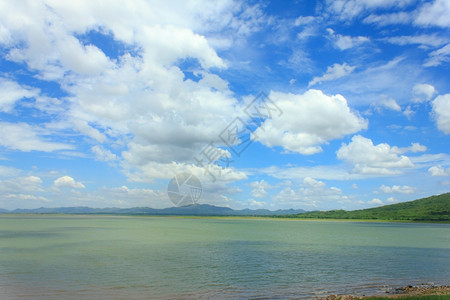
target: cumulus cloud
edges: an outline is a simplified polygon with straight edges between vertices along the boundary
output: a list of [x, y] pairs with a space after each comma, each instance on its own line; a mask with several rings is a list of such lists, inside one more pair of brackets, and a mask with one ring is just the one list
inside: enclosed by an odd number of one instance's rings
[[410, 159], [406, 156], [402, 155], [398, 155], [398, 148], [394, 148], [387, 144], [383, 143], [376, 145], [373, 144], [372, 140], [359, 135], [355, 135], [349, 144], [343, 144], [337, 153], [337, 157], [353, 165], [354, 167], [353, 172], [364, 174], [385, 175], [398, 174], [400, 169], [412, 167], [414, 166]]
[[80, 182], [75, 181], [72, 177], [68, 176], [63, 176], [55, 180], [54, 181], [54, 186], [56, 187], [60, 187], [79, 188], [85, 188], [85, 186]]
[[16, 177], [17, 171], [9, 174], [8, 179], [0, 180], [0, 208], [12, 209], [20, 207], [37, 207], [41, 206], [45, 203], [50, 202], [50, 200], [44, 196], [44, 189], [42, 186], [42, 180], [37, 176]]
[[[120, 187], [106, 188], [102, 188], [97, 192], [101, 199], [99, 199], [107, 203], [114, 203], [118, 207], [128, 207], [143, 206], [155, 208], [164, 208], [173, 205], [168, 198], [166, 191], [159, 191], [150, 189], [140, 188], [130, 188], [124, 185]], [[92, 199], [92, 201], [96, 201], [98, 199]]]
[[340, 34], [336, 34], [334, 30], [330, 28], [326, 29], [329, 35], [330, 40], [333, 42], [334, 47], [340, 50], [346, 50], [355, 47], [359, 46], [364, 43], [370, 42], [369, 38], [362, 36], [354, 36], [356, 37], [342, 35]]
[[159, 163], [154, 161], [150, 161], [141, 165], [137, 168], [134, 166], [131, 168], [127, 166], [125, 160], [125, 173], [131, 181], [138, 182], [151, 182], [155, 179], [170, 179], [177, 174], [186, 172], [194, 175], [199, 178], [203, 182], [222, 182], [227, 183], [247, 179], [247, 175], [245, 172], [237, 170], [231, 167], [223, 167], [216, 164], [205, 164], [204, 166], [193, 164], [173, 162], [169, 163]]
[[273, 201], [281, 205], [288, 205], [289, 207], [306, 208], [312, 209], [319, 206], [327, 208], [333, 208], [342, 207], [344, 202], [348, 201], [348, 197], [342, 194], [341, 188], [333, 187], [328, 187], [325, 182], [309, 177], [305, 177], [301, 185], [296, 187], [294, 186], [290, 186], [286, 187], [273, 197]]
[[340, 95], [329, 96], [324, 94], [318, 90], [310, 90], [303, 94], [288, 94], [276, 92], [271, 92], [270, 97], [283, 112], [281, 116], [271, 119], [265, 121], [262, 126], [255, 131], [253, 137], [256, 140], [269, 147], [280, 146], [289, 151], [305, 154], [313, 154], [322, 151], [320, 145], [325, 144], [329, 141], [361, 130], [367, 128], [367, 121], [354, 112], [348, 107], [346, 99]]
[[408, 148], [408, 151], [415, 152], [425, 152], [427, 149], [427, 147], [418, 143], [412, 143], [411, 147]]
[[269, 185], [265, 180], [260, 180], [262, 181], [255, 181], [250, 183], [251, 189], [252, 187], [251, 195], [256, 198], [263, 198], [267, 196], [267, 191], [265, 190], [271, 187], [270, 183]]
[[257, 201], [253, 199], [248, 199], [250, 200], [246, 201], [247, 205], [251, 208], [257, 209], [262, 208], [266, 205], [266, 202], [262, 201]]
[[396, 203], [399, 201], [394, 197], [389, 197], [387, 200], [388, 203]]
[[352, 73], [355, 68], [354, 66], [351, 66], [346, 63], [344, 63], [341, 65], [336, 63], [328, 67], [326, 73], [323, 75], [319, 77], [315, 77], [309, 82], [308, 86], [310, 86], [326, 81], [334, 80], [345, 76], [351, 73]]
[[441, 95], [437, 97], [436, 98], [432, 103], [432, 109], [437, 125], [438, 129], [446, 134], [450, 134], [450, 94], [444, 94], [446, 95]]
[[[73, 133], [88, 137], [101, 144], [90, 148], [98, 160], [109, 161], [120, 159], [107, 147], [112, 144], [119, 145], [126, 173], [132, 175], [134, 180], [153, 180], [152, 174], [163, 174], [148, 166], [162, 166], [165, 171], [176, 162], [187, 170], [194, 154], [210, 142], [220, 142], [218, 135], [236, 116], [243, 114], [238, 101], [228, 87], [228, 82], [214, 72], [227, 67], [227, 62], [221, 58], [211, 44], [205, 33], [215, 36], [215, 32], [232, 31], [231, 39], [248, 36], [268, 20], [258, 5], [235, 4], [225, 1], [213, 4], [209, 2], [184, 1], [169, 9], [163, 2], [135, 2], [125, 5], [119, 0], [106, 6], [90, 1], [66, 2], [50, 1], [46, 2], [34, 1], [26, 11], [15, 3], [5, 3], [0, 15], [3, 25], [0, 40], [6, 48], [6, 59], [25, 64], [40, 79], [59, 82], [62, 91], [68, 95], [57, 101], [40, 97], [45, 104], [37, 106], [54, 119], [63, 120], [57, 123], [36, 125], [3, 123], [0, 129], [1, 140], [0, 144], [8, 148], [23, 151], [52, 151], [70, 149], [75, 147], [47, 140], [42, 128], [52, 129], [54, 133]], [[10, 110], [13, 104], [22, 97], [36, 96], [36, 92], [4, 80], [1, 86], [7, 91], [0, 100], [0, 110]], [[101, 44], [95, 45], [88, 39], [91, 32], [100, 35], [122, 48], [118, 53], [105, 52]], [[195, 79], [188, 79], [182, 65], [186, 62], [193, 65]], [[231, 43], [216, 40], [215, 45]], [[222, 170], [229, 175], [236, 172], [229, 170]], [[25, 143], [20, 136], [28, 138]], [[145, 177], [136, 178], [140, 173]], [[61, 110], [61, 100], [65, 109]], [[50, 114], [57, 113], [57, 118]]]
[[445, 169], [445, 168], [440, 165], [436, 165], [438, 166], [433, 166], [428, 169], [428, 173], [432, 176], [449, 176], [450, 174], [450, 168]]
[[429, 101], [433, 97], [436, 92], [435, 88], [432, 85], [428, 84], [415, 84], [412, 91], [413, 95], [413, 102], [422, 102]]
[[387, 194], [395, 193], [406, 194], [411, 194], [415, 192], [416, 190], [416, 188], [409, 186], [405, 185], [401, 186], [397, 185], [394, 185], [391, 187], [385, 185], [381, 185], [379, 189], [383, 192]]
[[42, 191], [42, 186], [41, 188], [42, 181], [40, 177], [34, 176], [29, 176], [25, 177], [16, 177], [12, 179], [8, 179], [0, 182], [0, 193], [5, 194], [17, 194], [32, 193], [36, 193]]
[[411, 143], [411, 146], [407, 147], [401, 147], [393, 146], [391, 149], [392, 153], [401, 154], [403, 154], [409, 152], [417, 153], [418, 152], [425, 152], [427, 149], [427, 147], [418, 143]]
[[375, 198], [367, 202], [368, 204], [373, 205], [379, 206], [384, 204], [383, 201], [377, 198]]

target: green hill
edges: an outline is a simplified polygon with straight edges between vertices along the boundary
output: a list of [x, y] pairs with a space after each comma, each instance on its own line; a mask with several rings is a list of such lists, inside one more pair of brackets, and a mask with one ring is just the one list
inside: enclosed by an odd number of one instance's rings
[[450, 221], [450, 193], [447, 193], [417, 200], [367, 209], [351, 211], [340, 210], [322, 211], [316, 211], [289, 216], [296, 218], [308, 218], [331, 219], [357, 219], [380, 220], [397, 220], [420, 221]]

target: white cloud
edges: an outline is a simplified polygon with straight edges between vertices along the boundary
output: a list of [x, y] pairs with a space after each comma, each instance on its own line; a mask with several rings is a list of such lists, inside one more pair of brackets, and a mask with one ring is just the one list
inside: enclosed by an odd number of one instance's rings
[[449, 176], [450, 174], [450, 168], [446, 169], [444, 169], [441, 165], [437, 165], [429, 168], [428, 171], [431, 176]]
[[425, 152], [427, 149], [427, 147], [418, 143], [412, 143], [411, 147], [409, 147], [408, 151], [416, 153], [414, 152]]
[[342, 207], [344, 202], [348, 201], [348, 196], [342, 195], [342, 191], [336, 187], [329, 187], [323, 182], [309, 177], [305, 177], [302, 184], [298, 187], [294, 187], [288, 186], [281, 190], [278, 194], [273, 197], [273, 201], [279, 205], [290, 207], [309, 209], [313, 209], [320, 206], [322, 208], [329, 209]]
[[410, 186], [404, 185], [402, 186], [394, 185], [391, 187], [385, 185], [381, 185], [379, 189], [383, 192], [387, 194], [395, 193], [406, 194], [413, 194], [416, 190], [416, 188]]
[[326, 29], [329, 35], [329, 37], [333, 43], [334, 47], [341, 50], [346, 50], [355, 47], [359, 46], [370, 41], [369, 38], [362, 36], [354, 36], [356, 37], [342, 35], [340, 34], [336, 34], [333, 29], [329, 28]]
[[161, 163], [150, 161], [137, 167], [133, 166], [135, 168], [130, 168], [124, 163], [125, 167], [125, 171], [129, 179], [130, 180], [136, 182], [151, 182], [158, 178], [161, 179], [170, 179], [180, 173], [189, 173], [194, 175], [199, 178], [203, 182], [214, 182], [214, 181], [226, 183], [240, 180], [247, 179], [246, 173], [235, 169], [231, 167], [225, 168], [215, 164], [205, 164], [204, 167], [199, 165], [175, 162], [167, 163]]
[[334, 80], [345, 76], [353, 72], [355, 68], [354, 66], [351, 66], [346, 63], [344, 63], [341, 65], [336, 63], [331, 66], [328, 67], [326, 73], [323, 75], [319, 77], [315, 77], [309, 82], [308, 86], [310, 86], [326, 81]]
[[[88, 137], [104, 145], [90, 147], [99, 160], [111, 161], [117, 159], [107, 145], [115, 143], [122, 145], [123, 164], [135, 181], [140, 173], [148, 180], [153, 180], [152, 174], [167, 177], [151, 167], [147, 170], [142, 169], [149, 166], [164, 165], [165, 171], [175, 161], [185, 164], [203, 147], [212, 141], [221, 143], [218, 135], [236, 115], [243, 114], [238, 101], [228, 87], [228, 82], [213, 73], [218, 69], [227, 68], [227, 62], [220, 57], [210, 43], [208, 37], [228, 36], [232, 39], [244, 38], [271, 20], [264, 15], [259, 5], [221, 1], [213, 4], [207, 1], [180, 1], [176, 4], [167, 5], [163, 2], [134, 2], [112, 1], [107, 7], [91, 1], [63, 2], [49, 0], [45, 2], [34, 2], [24, 10], [19, 4], [5, 3], [0, 15], [2, 21], [1, 42], [8, 43], [6, 59], [25, 64], [41, 79], [57, 81], [68, 96], [56, 101], [40, 98], [40, 108], [47, 113], [57, 113], [57, 119], [62, 121], [44, 125], [6, 124], [0, 128], [0, 135], [5, 136], [0, 144], [11, 149], [51, 151], [75, 148], [61, 143], [53, 143], [45, 139], [46, 133], [39, 127], [46, 127], [53, 134], [64, 132]], [[102, 44], [96, 45], [86, 43], [83, 36], [92, 31], [101, 34], [123, 46], [123, 53], [113, 54], [103, 52]], [[198, 80], [187, 79], [179, 64], [186, 60], [198, 62], [194, 72]], [[8, 97], [8, 101], [0, 101], [0, 109], [8, 109], [19, 95]], [[20, 136], [27, 136], [27, 142], [21, 141]], [[228, 175], [236, 172], [223, 170]], [[223, 44], [228, 41], [218, 41]]]
[[91, 148], [91, 151], [95, 154], [96, 160], [103, 161], [114, 161], [118, 159], [117, 155], [112, 153], [108, 150], [102, 147], [103, 146], [96, 145]]
[[297, 38], [300, 41], [308, 39], [310, 37], [315, 36], [318, 34], [319, 28], [318, 24], [320, 23], [321, 18], [319, 17], [308, 16], [304, 17], [305, 16], [299, 16], [295, 21], [293, 25], [300, 28], [298, 29]]
[[379, 206], [385, 204], [382, 202], [383, 201], [377, 198], [374, 198], [366, 203], [369, 203], [367, 204]]
[[393, 146], [391, 149], [392, 153], [401, 154], [403, 154], [409, 152], [417, 153], [418, 152], [425, 152], [427, 149], [427, 147], [418, 143], [411, 143], [411, 146], [407, 147], [401, 147]]
[[450, 134], [450, 94], [444, 94], [446, 95], [441, 95], [436, 98], [432, 103], [432, 109], [434, 116], [436, 120], [438, 129], [445, 133], [446, 134]]
[[424, 154], [417, 156], [411, 156], [410, 159], [413, 162], [417, 169], [421, 169], [430, 168], [434, 166], [438, 166], [440, 165], [445, 166], [450, 165], [450, 155], [449, 155], [445, 153], [440, 153], [438, 154]]
[[412, 109], [411, 105], [409, 105], [404, 109], [403, 113], [408, 119], [412, 119], [411, 118], [415, 113], [416, 112]]
[[389, 197], [387, 200], [388, 203], [396, 203], [399, 201], [394, 197]]
[[315, 17], [311, 16], [301, 16], [297, 18], [294, 23], [294, 26], [299, 26], [309, 24], [315, 21]]
[[326, 144], [327, 142], [361, 130], [367, 128], [367, 121], [362, 118], [356, 113], [351, 111], [347, 104], [346, 99], [340, 95], [328, 96], [317, 90], [310, 90], [303, 94], [288, 94], [276, 92], [271, 92], [270, 97], [283, 112], [281, 116], [266, 120], [263, 125], [256, 130], [253, 135], [254, 139], [269, 147], [281, 146], [286, 150], [303, 154], [313, 154], [322, 151], [321, 144]]
[[362, 13], [380, 8], [388, 9], [386, 8], [400, 8], [404, 7], [408, 5], [413, 1], [409, 0], [400, 0], [396, 1], [384, 0], [379, 0], [375, 1], [371, 0], [327, 0], [328, 8], [342, 20], [347, 20], [352, 19], [358, 16], [365, 15]]
[[[66, 124], [64, 125], [69, 126], [70, 126], [77, 131], [83, 135], [84, 135], [93, 139], [99, 142], [104, 142], [107, 140], [107, 136], [99, 131], [99, 130], [90, 125], [87, 121], [79, 119], [73, 118]], [[50, 127], [54, 124], [51, 124], [46, 127]], [[64, 124], [59, 124], [62, 125]]]
[[0, 122], [0, 145], [10, 149], [28, 152], [29, 151], [39, 151], [50, 152], [60, 150], [64, 150], [73, 149], [73, 146], [66, 144], [48, 141], [42, 137], [49, 133], [37, 127], [33, 127], [25, 123], [14, 123]]
[[[437, 0], [423, 4], [413, 11], [408, 11], [404, 9], [409, 5], [414, 3], [414, 0], [397, 1], [379, 0], [375, 1], [369, 0], [328, 0], [329, 10], [336, 14], [342, 20], [350, 20], [357, 17], [366, 16], [368, 12], [370, 15], [364, 18], [363, 22], [383, 26], [395, 24], [407, 24], [412, 22], [416, 25], [430, 27], [428, 26], [450, 27], [450, 22], [447, 17], [450, 13], [450, 6], [447, 0]], [[381, 14], [369, 13], [379, 8], [388, 9], [393, 12]]]
[[[130, 188], [126, 186], [120, 186], [122, 187], [106, 188], [102, 188], [95, 193], [101, 196], [101, 200], [107, 203], [115, 203], [115, 206], [122, 207], [143, 207], [141, 206], [156, 208], [165, 208], [173, 205], [170, 201], [167, 195], [166, 191], [159, 191], [150, 189], [136, 188]], [[92, 199], [91, 201], [96, 201], [96, 199]]]
[[450, 44], [448, 44], [443, 47], [430, 53], [428, 59], [424, 64], [425, 67], [439, 66], [440, 65], [444, 62], [449, 62], [450, 60]]
[[60, 60], [65, 70], [71, 70], [78, 73], [88, 75], [98, 75], [102, 72], [106, 71], [113, 66], [111, 61], [109, 59], [100, 49], [93, 45], [81, 45], [80, 41], [72, 36], [70, 36], [55, 42], [60, 52]]
[[364, 174], [391, 175], [400, 173], [399, 169], [413, 167], [414, 165], [408, 157], [403, 155], [399, 156], [397, 148], [391, 148], [391, 146], [385, 143], [374, 145], [371, 139], [366, 138], [356, 134], [348, 145], [343, 144], [337, 153], [337, 157], [353, 165], [354, 167], [353, 171], [357, 173]]
[[307, 188], [314, 189], [321, 189], [325, 187], [326, 185], [324, 182], [316, 180], [310, 177], [305, 177], [303, 181], [303, 186]]
[[[7, 194], [3, 197], [9, 200], [20, 201], [30, 201], [40, 203], [38, 202], [43, 202], [47, 203], [52, 201], [43, 196], [38, 196], [27, 194]], [[17, 204], [18, 203], [14, 204], [17, 205]]]
[[411, 90], [411, 82], [417, 82], [421, 79], [419, 75], [422, 71], [422, 66], [417, 64], [413, 61], [406, 58], [406, 56], [399, 56], [387, 62], [375, 62], [364, 67], [359, 68], [350, 74], [337, 81], [330, 81], [322, 84], [324, 90], [331, 90], [344, 95], [350, 104], [357, 106], [369, 105], [380, 100], [380, 95], [385, 95], [390, 98], [396, 99], [399, 105], [410, 101], [410, 99], [405, 91]]
[[429, 101], [433, 97], [436, 92], [435, 88], [432, 85], [428, 84], [415, 84], [412, 91], [413, 93], [413, 102], [422, 102]]
[[252, 187], [251, 195], [256, 198], [263, 198], [267, 196], [267, 191], [265, 190], [271, 187], [270, 183], [269, 185], [265, 180], [260, 180], [262, 181], [255, 181], [250, 183], [251, 189]]
[[[403, 12], [394, 12], [396, 13], [392, 13], [379, 15], [372, 14], [367, 17], [363, 20], [363, 23], [370, 24], [375, 24], [381, 26], [391, 25], [396, 24], [405, 24], [409, 23], [413, 20], [413, 16], [409, 13]], [[395, 37], [394, 40], [395, 42]]]
[[401, 111], [401, 107], [398, 104], [395, 99], [391, 98], [385, 98], [374, 104], [374, 105], [376, 109], [380, 111], [382, 107], [383, 108], [390, 110], [397, 111], [397, 112]]
[[450, 14], [450, 2], [446, 0], [435, 0], [434, 2], [430, 2], [425, 4], [418, 10], [418, 14], [414, 21], [415, 24], [420, 25], [427, 26], [431, 26], [450, 27], [450, 18], [448, 17]]
[[423, 35], [403, 36], [396, 36], [390, 37], [383, 39], [393, 44], [401, 45], [405, 45], [418, 44], [424, 46], [438, 47], [448, 43], [449, 42], [449, 38], [439, 36], [435, 34], [421, 34]]
[[19, 207], [38, 207], [50, 201], [46, 197], [42, 195], [44, 191], [41, 178], [36, 176], [18, 177], [14, 177], [18, 172], [13, 172], [9, 178], [5, 180], [0, 180], [0, 207], [2, 208], [11, 209]]
[[16, 177], [12, 179], [8, 179], [0, 182], [0, 193], [3, 194], [7, 193], [8, 194], [36, 193], [42, 191], [42, 186], [41, 188], [42, 181], [39, 177], [35, 176], [29, 176], [25, 177]]
[[0, 112], [10, 112], [14, 106], [17, 101], [23, 98], [30, 98], [35, 97], [39, 94], [39, 90], [27, 87], [22, 86], [15, 82], [11, 80], [4, 78], [0, 78]]
[[280, 179], [290, 180], [293, 178], [300, 178], [313, 177], [317, 179], [328, 180], [347, 180], [360, 179], [364, 177], [364, 176], [355, 173], [351, 173], [349, 169], [345, 165], [339, 164], [341, 165], [325, 166], [294, 167], [289, 167], [285, 168], [276, 166], [254, 170], [251, 171], [254, 173], [259, 173], [271, 176], [272, 177]]
[[54, 186], [56, 187], [60, 187], [79, 188], [85, 188], [85, 186], [80, 182], [75, 181], [72, 177], [68, 176], [62, 176], [54, 181]]
[[[164, 64], [178, 52], [183, 51], [190, 56], [199, 59], [203, 66], [223, 65], [222, 61], [205, 44], [206, 40], [202, 36], [193, 34], [188, 28], [199, 28], [222, 13], [229, 13], [223, 16], [224, 25], [216, 21], [214, 25], [232, 26], [241, 31], [251, 30], [250, 24], [245, 24], [232, 18], [229, 10], [233, 9], [229, 3], [221, 3], [213, 7], [207, 3], [179, 2], [176, 9], [160, 3], [130, 3], [126, 5], [119, 1], [112, 1], [108, 7], [87, 1], [80, 1], [76, 4], [54, 1], [36, 2], [27, 10], [21, 9], [20, 5], [9, 3], [1, 11], [8, 12], [1, 16], [9, 35], [25, 40], [26, 46], [22, 48], [15, 48], [10, 53], [10, 58], [16, 60], [24, 60], [34, 69], [45, 69], [46, 73], [55, 76], [62, 76], [67, 69], [83, 74], [94, 75], [108, 68], [110, 61], [101, 50], [92, 45], [82, 45], [71, 33], [82, 33], [94, 29], [102, 28], [105, 32], [111, 31], [116, 39], [129, 44], [137, 43], [155, 47], [155, 52], [148, 55], [156, 55], [155, 59], [160, 59]], [[37, 54], [48, 53], [45, 57]], [[165, 51], [161, 51], [165, 46], [169, 46]], [[25, 23], [16, 21], [26, 19]]]
[[[426, 3], [422, 5], [414, 11], [410, 12], [403, 11], [378, 15], [372, 14], [364, 19], [364, 23], [375, 24], [382, 26], [397, 24], [403, 24], [414, 23], [415, 25], [428, 27], [433, 26], [446, 27], [450, 27], [450, 22], [448, 16], [450, 13], [450, 3], [446, 0], [435, 0], [435, 1]], [[403, 1], [403, 3], [396, 1], [391, 1], [393, 6], [397, 6], [396, 3], [400, 7], [413, 1]], [[373, 1], [373, 4], [377, 3], [381, 3], [385, 1]]]
[[262, 201], [257, 201], [253, 199], [249, 199], [245, 204], [243, 203], [244, 207], [247, 204], [249, 208], [257, 209], [264, 208], [265, 205], [266, 207], [266, 202]]
[[185, 57], [192, 57], [198, 59], [202, 67], [206, 69], [213, 67], [225, 68], [226, 64], [224, 62], [209, 45], [205, 37], [195, 33], [191, 30], [186, 28], [178, 28], [170, 25], [163, 27], [159, 26], [147, 27], [143, 27], [138, 39], [142, 42], [145, 50], [144, 57], [149, 60], [165, 66], [168, 66], [178, 59]]
[[21, 172], [20, 170], [13, 167], [5, 166], [1, 166], [0, 164], [0, 178], [5, 177], [17, 177]]

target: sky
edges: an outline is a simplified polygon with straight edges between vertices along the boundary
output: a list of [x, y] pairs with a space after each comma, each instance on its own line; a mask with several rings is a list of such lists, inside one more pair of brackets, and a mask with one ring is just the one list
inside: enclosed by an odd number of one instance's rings
[[450, 1], [381, 0], [265, 1], [218, 0], [148, 1], [139, 0], [81, 1], [34, 0], [14, 1], [0, 0], [0, 209], [72, 206], [109, 207], [145, 207], [161, 208], [174, 206], [167, 192], [169, 181], [189, 173], [201, 183], [201, 203], [240, 209], [247, 208], [324, 210], [333, 209], [361, 209], [412, 200], [450, 191]]

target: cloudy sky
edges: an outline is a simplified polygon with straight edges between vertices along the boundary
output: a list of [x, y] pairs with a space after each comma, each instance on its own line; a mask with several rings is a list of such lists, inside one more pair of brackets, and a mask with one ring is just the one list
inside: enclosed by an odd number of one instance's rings
[[384, 0], [262, 1], [176, 1], [90, 1], [2, 1], [0, 6], [0, 209], [69, 206], [114, 207], [148, 206], [158, 208], [174, 206], [167, 195], [168, 182], [176, 175], [184, 172], [195, 175], [202, 182], [203, 194], [199, 202], [236, 208], [358, 209], [405, 201], [450, 191], [450, 0]]

